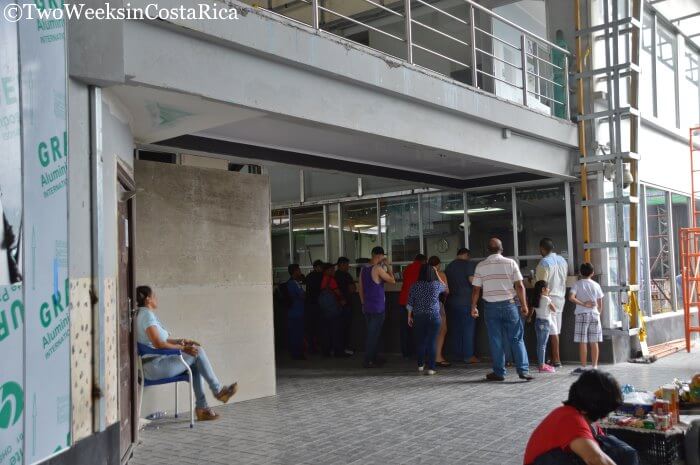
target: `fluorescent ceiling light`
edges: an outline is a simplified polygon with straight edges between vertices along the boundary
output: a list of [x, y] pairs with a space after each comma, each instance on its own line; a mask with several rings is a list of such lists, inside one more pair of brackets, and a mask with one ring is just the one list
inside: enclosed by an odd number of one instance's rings
[[[491, 212], [495, 212], [504, 211], [504, 209], [499, 207], [484, 207], [480, 208], [467, 209], [468, 214], [473, 214]], [[440, 211], [439, 213], [446, 215], [463, 215], [465, 210], [454, 210]]]
[[364, 224], [357, 224], [352, 227], [354, 228], [360, 229], [365, 228], [369, 228], [376, 227], [376, 225]]

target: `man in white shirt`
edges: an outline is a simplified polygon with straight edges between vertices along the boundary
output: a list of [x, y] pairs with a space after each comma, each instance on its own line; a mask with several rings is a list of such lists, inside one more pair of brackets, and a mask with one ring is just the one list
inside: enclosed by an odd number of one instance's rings
[[539, 263], [536, 268], [535, 276], [537, 281], [543, 281], [547, 282], [547, 286], [550, 291], [549, 295], [556, 309], [552, 315], [550, 329], [550, 342], [552, 355], [551, 364], [555, 367], [562, 367], [561, 363], [559, 347], [559, 336], [561, 332], [563, 311], [566, 298], [566, 283], [568, 272], [568, 262], [562, 257], [553, 252], [554, 246], [552, 239], [548, 238], [543, 238], [539, 244], [540, 252], [543, 258]]
[[523, 332], [520, 323], [520, 316], [515, 301], [516, 294], [522, 304], [521, 311], [523, 315], [529, 314], [523, 279], [518, 266], [514, 260], [502, 256], [503, 248], [501, 241], [496, 238], [491, 238], [488, 245], [489, 257], [477, 265], [472, 284], [473, 288], [472, 297], [472, 317], [476, 318], [480, 315], [477, 306], [481, 292], [483, 289], [484, 311], [493, 363], [493, 371], [485, 377], [490, 381], [503, 381], [506, 375], [505, 362], [504, 339], [510, 344], [510, 348], [515, 356], [515, 365], [520, 378], [528, 381], [534, 379], [530, 376], [528, 357], [523, 338]]

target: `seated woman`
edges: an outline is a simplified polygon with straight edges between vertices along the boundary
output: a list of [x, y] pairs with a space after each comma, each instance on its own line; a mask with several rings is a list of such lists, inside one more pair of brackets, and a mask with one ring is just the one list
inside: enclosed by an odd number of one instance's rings
[[[156, 295], [149, 286], [139, 286], [136, 291], [137, 297], [138, 312], [136, 324], [136, 336], [138, 342], [156, 349], [174, 349], [184, 351], [183, 359], [191, 366], [196, 404], [196, 414], [198, 421], [214, 420], [219, 418], [218, 414], [208, 407], [202, 383], [202, 377], [207, 382], [215, 398], [225, 404], [238, 391], [238, 384], [234, 383], [228, 386], [222, 386], [216, 376], [204, 350], [199, 343], [189, 339], [173, 339], [163, 326], [154, 312], [158, 308]], [[146, 379], [154, 380], [173, 377], [181, 374], [185, 371], [179, 356], [166, 355], [156, 356], [143, 356], [143, 371]]]
[[597, 370], [587, 370], [571, 385], [568, 398], [564, 405], [553, 410], [539, 425], [531, 435], [525, 451], [524, 465], [556, 465], [583, 464], [590, 465], [619, 465], [637, 463], [636, 452], [620, 441], [606, 438], [603, 450], [596, 437], [600, 432], [598, 427], [591, 424], [603, 418], [622, 404], [622, 394], [618, 383], [611, 374]]

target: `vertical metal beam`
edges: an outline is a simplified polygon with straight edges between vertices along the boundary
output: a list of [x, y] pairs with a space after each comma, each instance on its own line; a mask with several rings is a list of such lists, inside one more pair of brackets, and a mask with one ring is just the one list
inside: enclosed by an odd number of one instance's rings
[[318, 0], [311, 0], [312, 10], [312, 27], [316, 30], [318, 30], [320, 26], [319, 15], [319, 9]]
[[407, 56], [406, 60], [413, 65], [413, 52], [412, 29], [411, 0], [404, 0], [404, 5], [405, 37]]
[[99, 393], [93, 400], [93, 430], [99, 432], [106, 430], [105, 386], [105, 302], [104, 279], [104, 261], [103, 257], [104, 247], [104, 198], [103, 193], [104, 185], [102, 152], [103, 148], [102, 129], [102, 96], [100, 87], [89, 87], [90, 120], [91, 210], [92, 281], [93, 321], [93, 392]]
[[666, 203], [668, 214], [668, 234], [669, 256], [669, 267], [671, 271], [671, 288], [672, 306], [673, 310], [679, 310], [678, 303], [678, 296], [676, 282], [676, 261], [675, 257], [676, 245], [674, 228], [673, 209], [673, 193], [669, 192], [666, 192]]
[[572, 218], [571, 197], [571, 186], [569, 182], [565, 182], [564, 185], [565, 199], [564, 197], [566, 216], [567, 245], [568, 255], [567, 259], [569, 270], [569, 274], [575, 274], [574, 255], [574, 247], [573, 230], [572, 226], [573, 222]]
[[641, 255], [644, 259], [645, 265], [642, 269], [644, 276], [645, 285], [643, 290], [644, 294], [644, 300], [648, 305], [648, 309], [647, 316], [652, 316], [653, 312], [652, 307], [651, 288], [650, 256], [648, 238], [648, 223], [647, 210], [646, 187], [645, 185], [640, 185], [640, 210], [641, 212], [640, 221], [643, 239], [641, 243], [643, 247], [641, 251]]
[[377, 232], [377, 244], [383, 247], [386, 247], [383, 243], [383, 238], [381, 222], [381, 203], [380, 198], [377, 198], [375, 202], [376, 206], [376, 210]]
[[300, 194], [300, 203], [304, 203], [305, 201], [305, 173], [303, 169], [300, 169], [299, 171], [300, 191], [299, 196]]
[[652, 96], [653, 116], [658, 118], [657, 80], [657, 33], [658, 19], [655, 11], [652, 11], [651, 36], [652, 43], [651, 44], [652, 65], [651, 69], [652, 85], [653, 94]]
[[343, 217], [342, 204], [337, 202], [336, 206], [337, 210], [338, 226], [338, 256], [340, 257], [344, 256], [344, 238], [343, 221]]
[[[676, 128], [681, 128], [681, 114], [680, 109], [681, 100], [680, 95], [683, 88], [681, 85], [685, 80], [685, 73], [680, 64], [684, 58], [685, 42], [684, 36], [680, 33], [676, 33], [674, 36], [676, 40], [676, 45], [673, 51], [675, 55], [674, 65], [675, 77], [674, 81], [675, 93], [675, 108]], [[693, 120], [692, 124], [696, 124]]]
[[422, 213], [423, 203], [422, 201], [423, 197], [422, 193], [417, 195], [418, 201], [418, 221], [419, 243], [419, 250], [421, 254], [425, 254], [424, 241], [423, 215]]
[[477, 55], [475, 23], [475, 10], [473, 5], [469, 5], [469, 31], [471, 51], [471, 68], [472, 86], [478, 89], [477, 60]]
[[570, 107], [569, 72], [569, 58], [565, 54], [564, 59], [564, 85], [565, 107], [565, 116], [566, 120], [571, 120]]
[[463, 192], [463, 204], [464, 212], [463, 216], [464, 226], [464, 240], [465, 246], [468, 250], [470, 248], [469, 239], [469, 225], [468, 202], [468, 196], [467, 192]]
[[517, 261], [520, 254], [518, 240], [518, 228], [517, 207], [516, 188], [512, 186], [511, 190], [512, 202], [512, 217], [513, 235], [513, 239], [514, 245], [513, 254], [516, 260]]
[[288, 218], [288, 222], [289, 228], [288, 228], [289, 254], [289, 264], [296, 263], [295, 257], [293, 229], [293, 219], [292, 210], [291, 208], [287, 210]]
[[521, 44], [521, 65], [522, 63], [521, 72], [522, 85], [523, 101], [523, 105], [528, 107], [528, 84], [527, 61], [527, 37], [522, 33], [520, 42]]
[[329, 237], [328, 216], [329, 218], [328, 211], [328, 206], [329, 205], [325, 204], [322, 206], [323, 224], [324, 248], [324, 262], [330, 262], [329, 255]]

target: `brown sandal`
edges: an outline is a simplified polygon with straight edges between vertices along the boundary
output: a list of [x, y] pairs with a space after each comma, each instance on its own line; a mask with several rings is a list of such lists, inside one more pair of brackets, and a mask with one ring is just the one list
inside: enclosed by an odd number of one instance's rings
[[216, 399], [223, 403], [227, 403], [229, 399], [237, 393], [238, 389], [238, 383], [233, 383], [232, 385], [222, 388], [220, 392], [215, 395]]
[[198, 421], [208, 421], [217, 420], [221, 417], [211, 409], [207, 407], [208, 408], [196, 408], [195, 410], [196, 416]]

